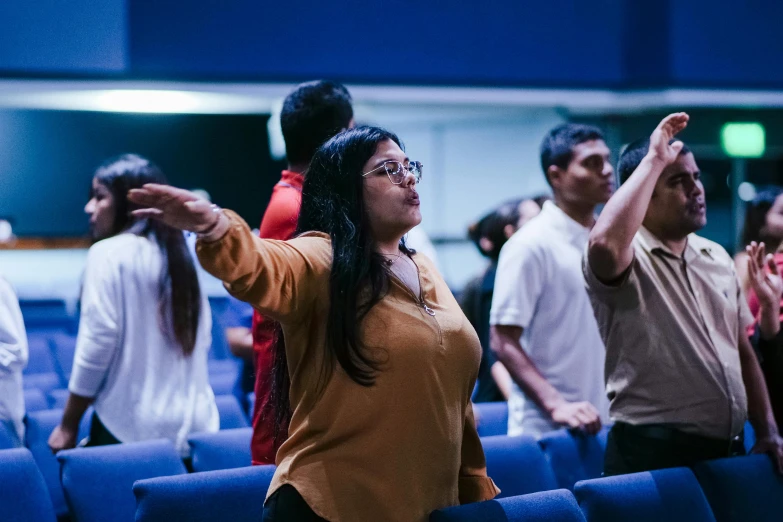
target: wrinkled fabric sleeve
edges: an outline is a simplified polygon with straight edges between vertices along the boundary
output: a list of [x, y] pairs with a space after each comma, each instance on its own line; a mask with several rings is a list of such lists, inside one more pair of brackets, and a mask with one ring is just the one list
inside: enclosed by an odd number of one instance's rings
[[222, 281], [231, 295], [250, 304], [264, 315], [280, 322], [290, 320], [298, 315], [315, 294], [318, 274], [328, 269], [330, 250], [326, 238], [307, 236], [288, 241], [269, 240], [256, 237], [245, 222], [233, 212], [224, 211], [231, 222], [228, 232], [219, 240], [212, 242], [198, 241], [196, 249], [199, 261], [205, 270]]
[[472, 405], [468, 403], [464, 424], [464, 429], [461, 453], [461, 463], [459, 477], [459, 500], [461, 504], [490, 500], [500, 493], [500, 490], [487, 475], [485, 455], [476, 428]]
[[70, 392], [83, 397], [95, 397], [103, 385], [120, 343], [123, 315], [121, 269], [111, 251], [99, 243], [91, 248], [88, 256], [81, 299], [81, 314], [73, 366], [68, 388]]

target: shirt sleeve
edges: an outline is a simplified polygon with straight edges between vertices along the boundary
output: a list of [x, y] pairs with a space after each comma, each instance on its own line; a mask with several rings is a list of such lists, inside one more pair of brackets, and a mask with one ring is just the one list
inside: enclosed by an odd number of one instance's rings
[[11, 287], [5, 280], [0, 278], [0, 373], [9, 373], [21, 371], [26, 367], [29, 355], [25, 329], [20, 308], [16, 295]]
[[487, 475], [485, 455], [476, 429], [472, 405], [469, 403], [466, 409], [463, 438], [461, 452], [461, 462], [459, 480], [459, 500], [461, 504], [490, 500], [500, 493], [500, 489], [495, 484]]
[[92, 247], [88, 255], [82, 292], [80, 321], [73, 366], [68, 388], [70, 392], [83, 397], [95, 397], [102, 387], [119, 346], [123, 321], [122, 288], [120, 265], [110, 252], [99, 243]]
[[490, 315], [490, 325], [499, 325], [518, 326], [524, 328], [528, 328], [537, 303], [546, 281], [546, 262], [543, 249], [539, 246], [526, 242], [518, 242], [513, 244], [507, 243], [502, 250], [497, 269]]
[[609, 303], [617, 301], [624, 294], [629, 287], [635, 285], [637, 276], [638, 263], [636, 251], [634, 251], [634, 256], [630, 266], [626, 270], [614, 283], [610, 284], [605, 283], [596, 276], [588, 260], [588, 247], [586, 247], [582, 258], [582, 269], [586, 287], [589, 293], [598, 297], [602, 301]]
[[211, 274], [224, 282], [227, 289], [234, 297], [249, 303], [261, 313], [279, 322], [293, 320], [314, 298], [321, 282], [320, 277], [329, 270], [331, 263], [331, 251], [326, 240], [315, 237], [302, 237], [288, 241], [262, 239], [255, 236], [244, 221], [231, 211], [224, 211], [232, 223], [228, 231], [219, 241], [207, 242], [199, 240], [197, 250], [200, 263]]

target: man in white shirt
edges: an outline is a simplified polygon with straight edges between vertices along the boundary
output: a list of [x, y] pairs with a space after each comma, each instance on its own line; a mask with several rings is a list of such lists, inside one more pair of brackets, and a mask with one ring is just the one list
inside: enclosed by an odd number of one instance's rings
[[550, 131], [541, 144], [542, 168], [554, 194], [554, 202], [546, 202], [541, 213], [516, 232], [502, 249], [498, 266], [490, 317], [492, 350], [515, 381], [509, 401], [509, 435], [528, 434], [535, 436], [563, 427], [580, 428], [590, 434], [597, 433], [608, 418], [608, 400], [605, 393], [604, 372], [605, 350], [585, 287], [580, 263], [595, 219], [595, 208], [609, 199], [615, 187], [614, 172], [609, 160], [610, 152], [599, 129], [587, 125], [563, 124]]
[[21, 312], [15, 292], [7, 281], [0, 276], [0, 423], [5, 424], [10, 436], [17, 439], [13, 442], [19, 447], [23, 446], [24, 434], [24, 427], [23, 420], [25, 413], [22, 379], [22, 372], [28, 361], [28, 348], [26, 334]]

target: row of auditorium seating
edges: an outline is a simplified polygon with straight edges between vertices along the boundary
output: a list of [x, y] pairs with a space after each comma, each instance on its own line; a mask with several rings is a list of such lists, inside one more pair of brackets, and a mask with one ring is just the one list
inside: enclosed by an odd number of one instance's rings
[[[31, 452], [43, 476], [53, 506], [59, 517], [65, 515], [68, 511], [60, 480], [60, 468], [55, 457], [51, 452], [48, 446], [48, 437], [61, 420], [63, 409], [46, 409], [37, 411], [29, 411], [25, 421], [26, 426], [25, 445]], [[248, 429], [249, 423], [236, 398], [230, 395], [216, 397], [217, 404], [220, 417], [220, 429], [231, 431], [242, 428]], [[88, 436], [93, 409], [89, 409], [82, 419], [78, 439], [83, 439]], [[12, 447], [12, 439], [6, 431], [6, 425], [0, 423], [0, 450]], [[250, 462], [249, 457], [249, 440], [244, 452], [248, 454], [243, 466]]]
[[[61, 377], [70, 373], [74, 345], [72, 340], [75, 336], [78, 328], [78, 314], [72, 314], [68, 309], [65, 301], [60, 299], [20, 299], [19, 303], [25, 325], [31, 345], [31, 349], [39, 353], [44, 349], [56, 350], [52, 355], [54, 359], [53, 364], [47, 362], [48, 357], [35, 359], [31, 373], [40, 374], [59, 371]], [[212, 335], [213, 341], [210, 357], [217, 360], [230, 359], [230, 354], [224, 332], [226, 327], [236, 326], [236, 312], [232, 308], [231, 299], [226, 296], [214, 296], [209, 298], [212, 315]], [[67, 357], [69, 349], [71, 357]], [[62, 367], [57, 366], [62, 363]]]
[[[494, 500], [436, 511], [429, 519], [434, 522], [501, 521], [506, 522], [560, 521], [617, 522], [625, 521], [644, 522], [778, 522], [783, 512], [783, 478], [775, 471], [770, 459], [763, 454], [701, 463], [692, 469], [679, 468], [605, 478], [597, 478], [576, 482], [573, 492], [563, 489], [510, 496], [505, 494]], [[273, 465], [187, 474], [173, 446], [167, 441], [148, 442], [63, 451], [58, 456], [62, 469], [62, 483], [75, 520], [80, 522], [113, 521], [162, 522], [224, 520], [235, 522], [259, 520], [263, 510], [263, 500], [274, 470]], [[7, 521], [54, 521], [56, 514], [46, 495], [46, 486], [31, 454], [27, 449], [0, 450], [0, 512]], [[522, 481], [532, 470], [517, 467], [517, 475]]]

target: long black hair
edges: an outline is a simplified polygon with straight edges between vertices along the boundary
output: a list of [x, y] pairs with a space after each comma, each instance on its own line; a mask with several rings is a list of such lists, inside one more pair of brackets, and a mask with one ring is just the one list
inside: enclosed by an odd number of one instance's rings
[[747, 204], [742, 237], [742, 244], [738, 246], [741, 250], [755, 240], [758, 243], [765, 242], [768, 252], [772, 252], [777, 249], [781, 242], [781, 238], [777, 238], [764, 233], [768, 213], [774, 204], [777, 197], [783, 194], [783, 189], [776, 186], [768, 186], [758, 191], [754, 199]]
[[[402, 147], [400, 140], [391, 132], [375, 127], [359, 127], [336, 135], [317, 150], [306, 173], [302, 196], [302, 203], [296, 234], [318, 230], [330, 236], [333, 256], [329, 285], [329, 306], [327, 318], [326, 343], [329, 354], [352, 380], [362, 386], [372, 386], [382, 363], [363, 347], [359, 335], [361, 321], [389, 290], [389, 273], [380, 254], [376, 253], [374, 240], [371, 234], [364, 201], [362, 171], [365, 164], [374, 155], [379, 143], [390, 140]], [[275, 346], [274, 383], [270, 402], [275, 414], [275, 438], [284, 437], [290, 414], [289, 390], [290, 383], [283, 337], [279, 328]], [[407, 256], [414, 253], [401, 240], [400, 248]]]
[[163, 298], [159, 304], [162, 325], [172, 324], [175, 338], [186, 356], [194, 351], [201, 308], [201, 295], [196, 268], [182, 232], [166, 225], [159, 221], [150, 219], [135, 219], [130, 212], [139, 207], [127, 199], [128, 190], [139, 188], [148, 183], [168, 184], [167, 179], [159, 167], [144, 157], [134, 154], [125, 154], [106, 161], [95, 172], [95, 179], [110, 190], [114, 200], [115, 216], [111, 232], [112, 236], [125, 232], [147, 237], [156, 241], [166, 260], [167, 268], [162, 271], [160, 281], [160, 294]]

